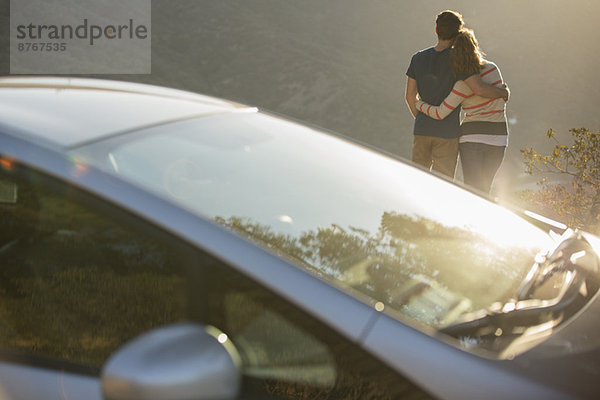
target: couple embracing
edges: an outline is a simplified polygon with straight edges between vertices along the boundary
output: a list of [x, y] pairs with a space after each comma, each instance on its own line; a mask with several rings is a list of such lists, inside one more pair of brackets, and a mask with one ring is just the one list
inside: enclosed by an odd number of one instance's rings
[[[503, 159], [508, 139], [505, 104], [511, 94], [503, 81], [498, 67], [492, 62], [485, 60], [473, 31], [464, 27], [462, 16], [457, 12], [445, 10], [436, 17], [437, 46], [414, 53], [407, 72], [406, 101], [415, 119], [412, 161], [454, 179], [459, 151], [463, 170], [464, 183], [488, 194], [495, 175]], [[465, 111], [464, 120], [460, 123], [460, 108]]]

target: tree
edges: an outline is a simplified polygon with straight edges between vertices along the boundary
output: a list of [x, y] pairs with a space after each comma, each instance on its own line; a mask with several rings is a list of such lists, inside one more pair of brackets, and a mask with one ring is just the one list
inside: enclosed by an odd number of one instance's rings
[[[573, 141], [571, 145], [565, 145], [558, 139], [555, 131], [551, 129], [546, 133], [546, 137], [554, 142], [554, 149], [548, 154], [544, 155], [531, 148], [522, 149], [521, 153], [524, 159], [527, 174], [542, 176], [538, 186], [538, 191], [527, 190], [521, 193], [521, 200], [526, 204], [536, 208], [548, 216], [563, 222], [572, 227], [576, 227], [592, 232], [599, 232], [600, 222], [600, 132], [593, 132], [585, 128], [576, 128], [569, 131]], [[562, 184], [548, 178], [558, 175], [570, 177], [570, 184]]]

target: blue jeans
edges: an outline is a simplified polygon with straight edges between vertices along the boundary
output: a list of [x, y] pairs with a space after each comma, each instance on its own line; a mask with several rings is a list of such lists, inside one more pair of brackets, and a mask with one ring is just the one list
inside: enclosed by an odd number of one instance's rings
[[479, 143], [466, 142], [459, 144], [459, 149], [463, 172], [464, 183], [477, 189], [485, 193], [489, 194], [494, 178], [502, 162], [505, 152], [506, 146], [496, 146]]

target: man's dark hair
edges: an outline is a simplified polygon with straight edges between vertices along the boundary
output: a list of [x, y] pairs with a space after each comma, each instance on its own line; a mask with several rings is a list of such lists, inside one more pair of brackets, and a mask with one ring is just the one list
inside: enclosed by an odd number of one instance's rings
[[449, 10], [446, 10], [437, 15], [436, 22], [436, 31], [439, 39], [444, 40], [451, 40], [455, 38], [458, 34], [459, 30], [463, 27], [463, 18], [461, 14], [457, 12]]

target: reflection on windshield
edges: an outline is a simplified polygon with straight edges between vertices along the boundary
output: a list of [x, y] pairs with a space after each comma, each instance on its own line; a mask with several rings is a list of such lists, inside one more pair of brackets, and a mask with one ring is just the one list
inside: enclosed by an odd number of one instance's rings
[[198, 214], [216, 220], [234, 230], [294, 259], [302, 266], [328, 280], [358, 290], [406, 316], [436, 328], [444, 326], [465, 311], [481, 308], [512, 295], [531, 264], [535, 253], [551, 242], [547, 235], [504, 209], [460, 189], [452, 184], [410, 166], [330, 135], [259, 113], [244, 113], [212, 116], [178, 122], [127, 134], [75, 150], [73, 155], [169, 199]]
[[[336, 225], [305, 232], [298, 237], [274, 232], [270, 227], [240, 217], [217, 218], [218, 222], [244, 235], [260, 242], [267, 247], [294, 259], [319, 276], [347, 287], [351, 287], [405, 315], [428, 325], [437, 328], [450, 324], [462, 313], [486, 307], [496, 301], [508, 301], [515, 293], [520, 280], [530, 268], [534, 253], [523, 250], [518, 252], [505, 252], [499, 245], [469, 231], [445, 226], [425, 218], [388, 212], [382, 215], [380, 227], [375, 234], [356, 228], [344, 229]], [[491, 286], [485, 282], [495, 282]]]

